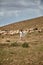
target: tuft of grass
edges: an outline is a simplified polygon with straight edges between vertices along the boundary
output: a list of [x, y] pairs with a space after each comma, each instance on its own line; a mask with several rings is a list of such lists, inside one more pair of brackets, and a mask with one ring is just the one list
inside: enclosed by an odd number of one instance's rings
[[0, 42], [0, 47], [7, 46], [9, 46], [8, 42], [7, 44], [5, 43], [1, 44], [3, 43], [1, 43]]
[[12, 44], [10, 45], [14, 47], [19, 46], [17, 42], [13, 42], [14, 43], [10, 43]]
[[27, 42], [24, 42], [22, 45], [23, 48], [28, 48], [29, 46]]

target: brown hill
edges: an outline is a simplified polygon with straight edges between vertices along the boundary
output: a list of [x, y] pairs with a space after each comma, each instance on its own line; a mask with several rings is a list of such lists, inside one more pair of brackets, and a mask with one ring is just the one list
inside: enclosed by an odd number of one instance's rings
[[24, 21], [14, 23], [1, 27], [0, 28], [2, 30], [12, 30], [21, 29], [25, 29], [33, 27], [39, 27], [39, 28], [43, 27], [43, 16], [40, 17], [28, 20], [24, 20]]

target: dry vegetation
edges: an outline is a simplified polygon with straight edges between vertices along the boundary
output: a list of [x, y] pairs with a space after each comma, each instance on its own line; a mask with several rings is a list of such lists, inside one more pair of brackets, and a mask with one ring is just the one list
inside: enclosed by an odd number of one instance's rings
[[34, 19], [26, 20], [19, 22], [11, 24], [1, 27], [0, 28], [2, 30], [13, 30], [20, 29], [22, 29], [20, 28], [25, 29], [33, 27], [37, 27], [36, 26], [40, 28], [43, 27], [43, 16], [41, 17], [39, 17]]
[[[27, 28], [25, 29], [30, 28], [35, 26], [35, 28], [37, 24], [37, 28], [41, 28], [42, 30], [42, 32], [38, 32], [36, 31], [32, 33], [27, 33], [27, 34], [23, 40], [20, 40], [19, 35], [20, 34], [12, 35], [13, 36], [9, 35], [0, 35], [0, 65], [43, 65], [43, 17], [41, 17], [31, 20], [27, 21], [29, 20], [26, 21], [13, 24], [5, 26], [1, 28], [0, 29], [3, 30], [17, 29], [20, 29], [21, 27], [21, 25], [24, 29]], [[24, 22], [25, 22], [25, 23], [24, 24]], [[28, 25], [27, 26], [27, 24], [28, 24]], [[18, 27], [17, 28], [17, 26], [18, 26]]]
[[[17, 43], [15, 44], [17, 45], [13, 45], [16, 43], [11, 43], [10, 46], [8, 43], [7, 45], [5, 44], [1, 45], [3, 44], [0, 45], [0, 65], [43, 65], [43, 42], [29, 42], [28, 43], [29, 47], [22, 47], [22, 46], [24, 43]], [[27, 43], [26, 41], [25, 44], [26, 43]]]

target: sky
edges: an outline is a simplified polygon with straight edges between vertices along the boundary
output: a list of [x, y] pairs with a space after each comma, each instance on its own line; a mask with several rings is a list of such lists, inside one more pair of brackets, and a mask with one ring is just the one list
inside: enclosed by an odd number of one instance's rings
[[20, 21], [34, 18], [38, 17], [43, 16], [43, 0], [0, 0], [0, 26], [2, 26], [12, 23]]

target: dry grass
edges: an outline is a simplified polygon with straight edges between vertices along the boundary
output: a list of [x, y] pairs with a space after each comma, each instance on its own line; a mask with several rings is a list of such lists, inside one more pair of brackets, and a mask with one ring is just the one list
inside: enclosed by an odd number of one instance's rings
[[[43, 42], [31, 42], [33, 43], [29, 42], [29, 46], [31, 46], [27, 48], [23, 48], [20, 43], [20, 46], [13, 46], [15, 47], [9, 46], [11, 47], [7, 46], [1, 46], [0, 49], [0, 65], [43, 65]], [[19, 43], [18, 42], [18, 44], [19, 44]], [[32, 46], [32, 44], [33, 44], [33, 45]]]
[[[19, 40], [19, 35], [12, 36], [6, 35], [8, 36], [4, 36], [4, 39], [3, 36], [0, 36], [1, 41], [0, 46], [0, 65], [43, 65], [43, 33], [42, 32], [40, 33], [33, 33], [29, 34], [29, 32], [25, 38], [25, 40], [21, 40], [23, 41]], [[22, 44], [24, 44], [24, 42], [28, 43], [29, 47], [25, 48], [26, 47], [22, 47]], [[9, 38], [10, 42], [6, 42], [6, 39]], [[16, 40], [16, 45], [15, 43]], [[3, 40], [3, 43], [2, 41]]]

